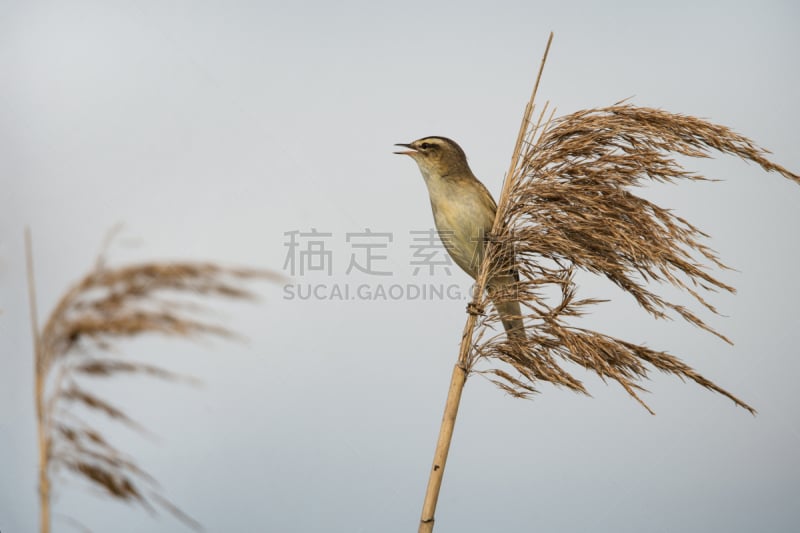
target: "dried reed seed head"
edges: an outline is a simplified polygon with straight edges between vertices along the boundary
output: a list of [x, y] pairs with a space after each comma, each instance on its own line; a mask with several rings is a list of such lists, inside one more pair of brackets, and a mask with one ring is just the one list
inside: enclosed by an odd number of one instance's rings
[[235, 300], [251, 300], [256, 297], [249, 284], [258, 280], [275, 280], [281, 278], [269, 271], [225, 267], [210, 263], [149, 263], [107, 269], [102, 258], [97, 261], [98, 267], [65, 293], [48, 319], [41, 336], [42, 355], [37, 370], [41, 376], [54, 375], [46, 402], [47, 447], [51, 468], [64, 467], [102, 489], [113, 498], [136, 502], [154, 513], [156, 506], [168, 511], [193, 529], [200, 529], [200, 525], [159, 493], [155, 479], [119, 453], [101, 434], [69, 411], [69, 404], [79, 404], [90, 411], [100, 413], [139, 431], [144, 431], [143, 427], [128, 417], [124, 411], [90, 392], [80, 382], [80, 376], [98, 378], [138, 373], [169, 380], [189, 379], [159, 367], [115, 359], [113, 353], [104, 359], [89, 354], [98, 350], [111, 352], [116, 341], [149, 333], [183, 337], [206, 335], [228, 338], [235, 336], [231, 330], [214, 323], [198, 319], [195, 315], [205, 309], [196, 302], [197, 297], [220, 297]]
[[[517, 371], [515, 376], [501, 369], [480, 370], [508, 392], [521, 397], [535, 391], [535, 381], [547, 381], [586, 394], [583, 384], [559, 366], [566, 359], [618, 383], [648, 409], [637, 394], [650, 367], [693, 381], [728, 398], [753, 413], [753, 408], [698, 374], [674, 356], [569, 324], [566, 320], [584, 315], [601, 300], [591, 298], [578, 300], [573, 270], [580, 269], [605, 277], [633, 297], [640, 306], [657, 319], [676, 315], [730, 343], [690, 310], [657, 294], [652, 282], [669, 284], [685, 292], [713, 314], [718, 312], [704, 297], [704, 293], [719, 291], [734, 292], [734, 288], [715, 277], [712, 268], [727, 268], [703, 241], [709, 236], [672, 212], [634, 194], [632, 188], [650, 181], [706, 180], [703, 176], [685, 170], [674, 158], [676, 154], [695, 157], [709, 157], [712, 150], [737, 156], [800, 184], [800, 177], [766, 158], [769, 152], [728, 128], [693, 117], [625, 104], [581, 111], [550, 121], [541, 131], [530, 124], [517, 163], [498, 206], [501, 226], [488, 244], [484, 267], [490, 276], [499, 268], [508, 269], [511, 256], [520, 280], [512, 290], [491, 296], [499, 301], [516, 300], [526, 309], [528, 338], [523, 346], [486, 333], [498, 319], [495, 313], [485, 318], [475, 334], [475, 349], [465, 365], [470, 369], [481, 359], [493, 359]], [[554, 301], [546, 287], [556, 287], [561, 296]]]

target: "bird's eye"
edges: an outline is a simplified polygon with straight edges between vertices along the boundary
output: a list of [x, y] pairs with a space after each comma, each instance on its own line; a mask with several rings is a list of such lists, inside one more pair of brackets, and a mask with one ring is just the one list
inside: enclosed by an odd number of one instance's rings
[[426, 142], [425, 142], [420, 145], [420, 148], [425, 149], [427, 149], [431, 147], [431, 144]]

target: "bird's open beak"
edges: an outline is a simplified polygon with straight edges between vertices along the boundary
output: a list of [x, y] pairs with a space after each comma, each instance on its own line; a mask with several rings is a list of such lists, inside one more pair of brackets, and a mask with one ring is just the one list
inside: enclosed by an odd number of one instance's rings
[[394, 154], [403, 155], [407, 155], [412, 156], [418, 153], [410, 144], [398, 143], [394, 145], [408, 148], [411, 150], [403, 151], [398, 151], [394, 152]]

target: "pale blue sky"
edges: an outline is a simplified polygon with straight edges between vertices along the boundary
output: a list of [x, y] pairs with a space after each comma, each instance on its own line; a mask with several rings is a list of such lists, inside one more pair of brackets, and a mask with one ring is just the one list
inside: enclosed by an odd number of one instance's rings
[[[556, 36], [539, 95], [565, 113], [633, 97], [633, 103], [701, 116], [732, 127], [773, 151], [775, 161], [798, 171], [800, 9], [795, 2], [545, 3], [323, 2], [56, 2], [0, 0], [0, 404], [0, 532], [34, 532], [37, 522], [35, 429], [33, 419], [30, 333], [24, 284], [23, 227], [33, 229], [41, 316], [91, 264], [107, 230], [119, 221], [126, 226], [110, 257], [116, 263], [157, 258], [206, 259], [282, 270], [287, 251], [284, 232], [317, 230], [332, 233], [333, 276], [305, 275], [295, 282], [336, 284], [419, 283], [410, 271], [410, 232], [433, 226], [423, 181], [411, 161], [392, 155], [393, 144], [432, 134], [451, 136], [468, 152], [473, 170], [496, 196], [549, 30]], [[726, 317], [705, 317], [735, 341], [733, 348], [682, 323], [654, 323], [624, 298], [601, 308], [585, 324], [674, 353], [760, 410], [756, 418], [696, 386], [656, 374], [645, 398], [658, 414], [650, 416], [617, 387], [586, 376], [593, 399], [544, 386], [532, 402], [511, 399], [480, 378], [468, 381], [437, 515], [437, 532], [709, 532], [793, 531], [800, 520], [800, 404], [796, 396], [800, 336], [798, 262], [800, 258], [800, 187], [727, 157], [691, 165], [724, 182], [655, 188], [648, 194], [713, 234], [712, 244], [737, 271], [720, 274], [740, 292], [712, 298]], [[415, 530], [452, 364], [466, 314], [463, 301], [289, 301], [280, 285], [264, 285], [259, 305], [223, 305], [220, 318], [250, 338], [246, 344], [141, 340], [122, 346], [128, 355], [189, 372], [206, 382], [201, 389], [139, 380], [104, 382], [102, 390], [159, 436], [154, 442], [111, 425], [102, 427], [161, 481], [165, 493], [213, 532], [405, 532]], [[55, 512], [72, 515], [97, 532], [180, 532], [180, 523], [86, 493], [81, 482], [58, 483]], [[394, 275], [381, 279], [345, 272], [352, 251], [345, 234], [366, 229], [394, 234], [383, 264]], [[455, 269], [424, 280], [467, 288], [467, 276]], [[585, 276], [581, 285], [593, 295], [620, 296], [606, 285]], [[54, 532], [71, 530], [56, 520]]]

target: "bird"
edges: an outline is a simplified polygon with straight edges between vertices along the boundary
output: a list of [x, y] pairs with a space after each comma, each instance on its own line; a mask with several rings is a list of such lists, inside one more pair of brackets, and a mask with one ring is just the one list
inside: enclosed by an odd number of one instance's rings
[[[409, 143], [395, 144], [408, 150], [393, 152], [411, 157], [417, 164], [427, 187], [436, 229], [447, 251], [457, 265], [471, 277], [477, 279], [484, 254], [486, 238], [490, 235], [494, 221], [497, 205], [489, 191], [470, 169], [465, 152], [456, 142], [446, 137], [428, 136]], [[500, 317], [509, 340], [517, 342], [525, 341], [524, 324], [521, 315], [519, 301], [491, 296], [498, 291], [508, 288], [518, 281], [518, 273], [512, 268], [496, 268], [494, 274], [487, 280], [487, 291]]]

